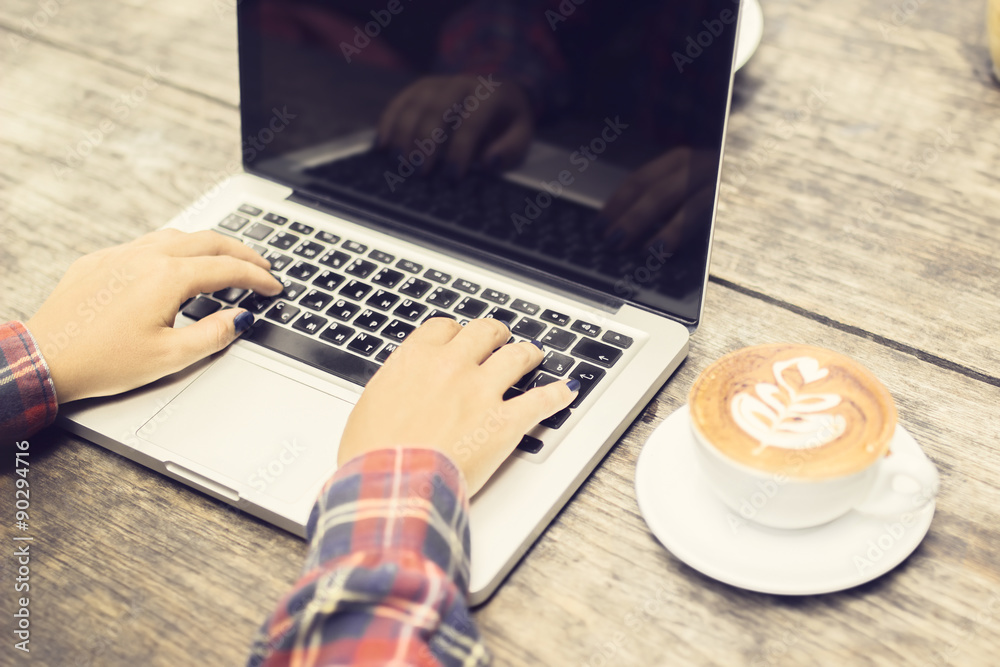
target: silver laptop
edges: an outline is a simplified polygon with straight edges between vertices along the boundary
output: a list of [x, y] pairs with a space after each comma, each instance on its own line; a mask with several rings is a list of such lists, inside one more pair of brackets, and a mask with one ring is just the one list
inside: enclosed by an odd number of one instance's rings
[[[577, 378], [583, 388], [573, 405], [534, 427], [494, 478], [472, 499], [472, 603], [484, 602], [684, 358], [702, 311], [732, 78], [736, 26], [733, 2], [642, 2], [610, 7], [583, 5], [567, 16], [527, 3], [392, 3], [359, 3], [242, 1], [237, 4], [244, 171], [167, 223], [186, 232], [209, 229], [235, 237], [267, 257], [287, 289], [273, 300], [232, 288], [198, 296], [183, 305], [174, 325], [183, 327], [221, 308], [242, 307], [256, 313], [256, 324], [231, 348], [173, 376], [118, 397], [80, 401], [61, 410], [62, 426], [94, 442], [300, 536], [318, 491], [336, 468], [336, 450], [346, 418], [367, 381], [412, 330], [429, 317], [503, 319], [517, 340], [540, 339], [547, 353], [543, 363], [509, 390], [510, 396], [545, 383]], [[498, 173], [477, 154], [464, 176], [447, 166], [451, 142], [500, 86], [518, 87], [534, 108], [534, 129], [517, 166]], [[439, 125], [413, 134], [401, 151], [375, 147], [376, 122], [407, 87], [469, 74], [477, 82], [467, 97], [448, 101]], [[600, 209], [616, 191], [638, 179], [643, 185], [624, 200], [631, 232], [609, 243]], [[437, 167], [422, 174], [419, 164], [439, 150]]]

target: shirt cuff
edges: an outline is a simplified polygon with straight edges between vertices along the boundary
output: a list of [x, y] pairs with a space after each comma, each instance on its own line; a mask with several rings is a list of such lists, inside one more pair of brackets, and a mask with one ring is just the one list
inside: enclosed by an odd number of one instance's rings
[[0, 324], [0, 434], [10, 437], [27, 437], [55, 421], [58, 408], [57, 398], [48, 367], [34, 338], [24, 325], [18, 321]]
[[467, 594], [469, 582], [470, 536], [468, 523], [469, 505], [461, 472], [448, 457], [434, 450], [401, 447], [373, 451], [354, 458], [338, 470], [321, 492], [309, 519], [306, 532], [312, 546], [303, 571], [308, 572], [331, 560], [353, 553], [365, 552], [392, 555], [414, 555], [433, 562], [449, 577], [463, 594]]

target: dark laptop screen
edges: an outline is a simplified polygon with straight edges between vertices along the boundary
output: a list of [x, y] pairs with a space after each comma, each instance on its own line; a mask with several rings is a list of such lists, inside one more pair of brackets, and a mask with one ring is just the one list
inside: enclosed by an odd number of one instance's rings
[[696, 325], [705, 281], [732, 70], [738, 0], [611, 1], [607, 0], [387, 0], [338, 2], [318, 0], [243, 0], [238, 4], [244, 164], [249, 171], [294, 187], [301, 197], [349, 212], [393, 233], [451, 248], [565, 290], [582, 285], [590, 296], [612, 304], [621, 299]]

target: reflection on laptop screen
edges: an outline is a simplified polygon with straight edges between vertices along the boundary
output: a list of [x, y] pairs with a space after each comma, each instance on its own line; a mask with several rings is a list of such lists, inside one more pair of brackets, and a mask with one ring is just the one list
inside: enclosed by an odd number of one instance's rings
[[477, 257], [558, 287], [584, 287], [607, 301], [622, 300], [696, 325], [705, 282], [733, 60], [738, 1], [482, 0], [414, 0], [334, 1], [243, 0], [238, 4], [244, 160], [247, 170], [295, 188], [302, 197], [360, 213], [382, 227]]

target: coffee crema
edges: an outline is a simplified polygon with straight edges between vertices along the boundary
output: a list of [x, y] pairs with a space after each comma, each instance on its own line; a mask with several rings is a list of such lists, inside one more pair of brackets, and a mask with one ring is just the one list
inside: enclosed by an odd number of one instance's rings
[[886, 453], [895, 430], [897, 415], [892, 396], [876, 377], [851, 358], [823, 348], [798, 344], [770, 344], [741, 349], [717, 360], [698, 377], [688, 397], [694, 430], [725, 457], [755, 469], [801, 479], [823, 479], [839, 477], [862, 471]]

